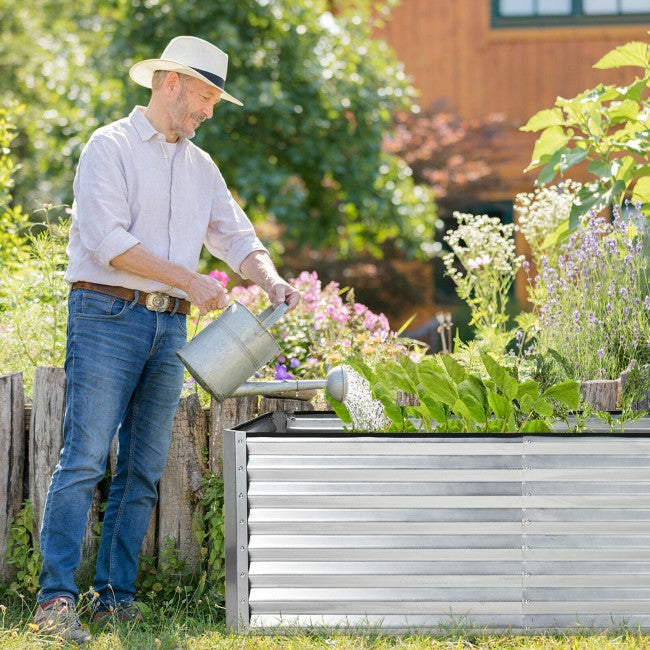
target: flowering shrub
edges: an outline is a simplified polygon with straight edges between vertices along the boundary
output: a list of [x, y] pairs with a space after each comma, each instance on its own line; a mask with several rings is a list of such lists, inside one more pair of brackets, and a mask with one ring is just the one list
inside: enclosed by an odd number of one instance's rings
[[557, 261], [542, 255], [536, 285], [541, 286], [536, 307], [540, 320], [538, 339], [540, 351], [551, 350], [558, 352], [574, 377], [583, 380], [598, 378], [614, 379], [631, 365], [650, 363], [650, 297], [648, 293], [648, 265], [644, 247], [647, 243], [647, 229], [642, 215], [635, 211], [627, 222], [615, 209], [612, 224], [594, 214], [590, 215], [561, 247]]
[[[485, 215], [478, 216], [456, 212], [454, 215], [458, 223], [457, 230], [448, 231], [444, 238], [453, 252], [444, 256], [443, 260], [447, 273], [456, 285], [458, 296], [469, 305], [472, 317], [469, 325], [476, 325], [478, 330], [493, 328], [504, 331], [508, 318], [506, 311], [509, 291], [517, 271], [523, 261], [523, 256], [515, 256], [514, 224], [504, 224], [497, 218], [492, 218]], [[455, 257], [465, 270], [464, 274], [453, 265]]]
[[523, 235], [530, 246], [532, 261], [539, 266], [542, 253], [549, 257], [555, 255], [558, 229], [563, 223], [567, 225], [575, 196], [583, 186], [578, 182], [567, 180], [552, 186], [545, 186], [537, 187], [532, 193], [521, 193], [517, 195], [514, 209], [517, 216], [516, 220], [517, 228]]
[[[353, 290], [341, 289], [337, 282], [331, 282], [323, 288], [316, 272], [304, 271], [290, 283], [302, 293], [302, 299], [296, 308], [284, 316], [270, 329], [282, 351], [280, 356], [272, 363], [259, 370], [257, 377], [264, 379], [323, 378], [331, 366], [338, 364], [352, 354], [356, 353], [370, 359], [390, 358], [401, 352], [407, 351], [407, 347], [391, 329], [384, 314], [375, 314], [364, 305], [355, 301]], [[234, 286], [229, 297], [240, 302], [256, 315], [270, 305], [266, 294], [257, 284], [248, 287]], [[214, 271], [210, 274], [226, 286], [228, 282], [228, 275], [220, 271]], [[202, 327], [210, 323], [210, 318], [204, 317], [201, 322]]]

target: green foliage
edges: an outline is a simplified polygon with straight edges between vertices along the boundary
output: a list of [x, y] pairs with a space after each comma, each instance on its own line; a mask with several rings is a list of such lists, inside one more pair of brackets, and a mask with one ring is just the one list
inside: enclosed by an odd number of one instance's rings
[[15, 183], [14, 176], [17, 168], [11, 155], [11, 146], [15, 136], [16, 127], [15, 120], [22, 112], [25, 107], [12, 102], [8, 106], [0, 106], [0, 266], [9, 269], [16, 269], [27, 257], [28, 244], [25, 234], [28, 218], [20, 206], [12, 205], [12, 193]]
[[65, 352], [67, 313], [67, 296], [69, 289], [64, 277], [67, 259], [65, 254], [69, 222], [63, 218], [55, 225], [51, 214], [54, 209], [50, 204], [43, 207], [44, 218], [43, 229], [40, 233], [28, 232], [27, 239], [29, 246], [29, 258], [20, 268], [0, 267], [0, 332], [3, 343], [0, 364], [2, 372], [22, 372], [26, 391], [31, 389], [34, 369], [38, 366], [62, 366]]
[[604, 55], [593, 67], [607, 69], [629, 66], [641, 68], [641, 75], [624, 87], [600, 84], [594, 88], [586, 90], [571, 99], [558, 97], [554, 108], [542, 110], [533, 116], [521, 130], [541, 133], [535, 145], [529, 169], [541, 168], [537, 183], [544, 184], [552, 182], [557, 175], [564, 176], [569, 169], [584, 161], [596, 180], [585, 185], [576, 195], [569, 218], [569, 231], [575, 230], [581, 217], [593, 210], [598, 212], [609, 205], [621, 205], [625, 197], [641, 203], [646, 217], [650, 217], [650, 167], [647, 163], [647, 154], [650, 141], [650, 95], [648, 88], [650, 81], [650, 46], [646, 43], [633, 42], [620, 46]]
[[109, 64], [113, 69], [116, 63], [109, 60], [108, 49], [114, 32], [121, 28], [120, 9], [112, 2], [105, 0], [21, 0], [20, 4], [12, 0], [0, 0], [0, 39], [3, 46], [0, 50], [0, 95], [10, 100], [16, 100], [25, 106], [19, 126], [16, 150], [21, 167], [17, 177], [16, 198], [29, 212], [35, 206], [49, 200], [58, 203], [69, 202], [74, 169], [84, 142], [93, 130], [107, 121], [121, 116], [122, 75], [114, 76], [106, 69]]
[[[388, 423], [384, 430], [396, 432], [430, 432], [520, 433], [552, 431], [551, 424], [564, 417], [568, 409], [578, 409], [580, 399], [577, 381], [568, 380], [543, 389], [538, 382], [531, 379], [522, 381], [487, 354], [482, 354], [481, 358], [486, 373], [485, 377], [469, 372], [449, 355], [428, 356], [416, 363], [404, 355], [371, 368], [357, 358], [349, 359], [349, 365], [369, 382], [373, 397], [382, 403]], [[398, 391], [417, 396], [418, 405], [399, 406]]]
[[184, 561], [180, 557], [178, 548], [172, 539], [166, 539], [158, 557], [142, 555], [139, 562], [139, 572], [136, 585], [139, 592], [152, 602], [168, 601], [177, 598], [179, 594], [193, 594], [195, 589], [195, 582]]
[[389, 239], [413, 256], [427, 257], [435, 237], [435, 210], [430, 190], [414, 184], [410, 168], [396, 157], [383, 151], [383, 138], [391, 129], [394, 109], [411, 110], [415, 92], [391, 50], [372, 38], [375, 18], [383, 18], [395, 1], [372, 3], [360, 0], [338, 7], [334, 16], [326, 0], [277, 0], [273, 2], [198, 3], [194, 0], [144, 2], [140, 0], [80, 0], [74, 3], [55, 0], [25, 0], [17, 8], [12, 0], [0, 0], [0, 35], [2, 39], [0, 91], [9, 98], [17, 98], [27, 106], [21, 126], [18, 153], [22, 167], [16, 195], [26, 207], [47, 200], [70, 203], [72, 174], [84, 143], [95, 128], [124, 115], [136, 103], [147, 103], [149, 92], [128, 80], [128, 67], [137, 60], [159, 56], [169, 39], [178, 34], [192, 34], [214, 42], [230, 54], [228, 89], [244, 101], [244, 109], [222, 102], [214, 119], [200, 128], [195, 141], [215, 157], [228, 183], [254, 221], [276, 220], [284, 234], [268, 243], [275, 255], [307, 245], [317, 249], [332, 248], [342, 256], [361, 251], [382, 255], [381, 243]]
[[203, 496], [201, 502], [205, 510], [201, 525], [196, 529], [201, 549], [201, 554], [205, 569], [200, 581], [198, 590], [200, 596], [207, 590], [212, 597], [213, 602], [220, 603], [225, 603], [225, 535], [224, 512], [224, 495], [223, 478], [221, 474], [211, 473], [204, 476], [202, 483]]
[[8, 563], [16, 568], [16, 575], [9, 588], [20, 595], [27, 596], [33, 596], [39, 590], [38, 578], [41, 566], [41, 555], [34, 538], [34, 514], [31, 502], [27, 499], [11, 524], [6, 547], [6, 558]]

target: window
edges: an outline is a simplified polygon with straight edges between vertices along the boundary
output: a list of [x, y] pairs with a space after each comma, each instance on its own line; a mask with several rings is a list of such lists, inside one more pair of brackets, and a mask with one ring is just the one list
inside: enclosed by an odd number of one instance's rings
[[586, 24], [605, 24], [650, 22], [650, 0], [492, 0], [492, 26], [500, 27], [542, 26]]

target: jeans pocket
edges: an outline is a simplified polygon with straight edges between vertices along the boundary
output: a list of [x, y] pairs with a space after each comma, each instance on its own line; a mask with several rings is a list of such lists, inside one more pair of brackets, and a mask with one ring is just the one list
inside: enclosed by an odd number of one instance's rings
[[178, 329], [185, 339], [187, 339], [187, 315], [175, 313], [174, 317], [176, 321]]
[[127, 301], [111, 296], [97, 292], [87, 291], [82, 294], [81, 300], [77, 302], [77, 306], [76, 316], [81, 318], [96, 319], [116, 319], [123, 315], [127, 309], [129, 304]]

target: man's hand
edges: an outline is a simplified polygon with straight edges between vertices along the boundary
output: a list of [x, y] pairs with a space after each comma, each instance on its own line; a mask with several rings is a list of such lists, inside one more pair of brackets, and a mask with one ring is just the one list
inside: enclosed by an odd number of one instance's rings
[[269, 298], [274, 308], [276, 308], [285, 302], [288, 306], [289, 310], [293, 309], [299, 302], [301, 295], [299, 291], [284, 281], [279, 281], [272, 285], [268, 292]]
[[203, 315], [215, 309], [222, 309], [226, 307], [227, 301], [226, 293], [220, 282], [210, 276], [194, 273], [191, 278], [185, 289], [189, 299], [199, 310], [199, 314]]
[[259, 251], [255, 251], [246, 257], [240, 266], [241, 272], [261, 287], [267, 293], [274, 309], [286, 302], [290, 311], [298, 304], [301, 296], [300, 292], [285, 281], [278, 273], [269, 256], [266, 252]]

